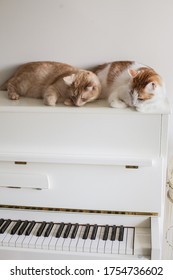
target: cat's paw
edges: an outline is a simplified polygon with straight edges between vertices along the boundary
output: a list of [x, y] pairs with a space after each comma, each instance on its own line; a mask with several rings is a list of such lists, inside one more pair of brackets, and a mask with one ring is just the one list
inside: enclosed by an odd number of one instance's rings
[[18, 100], [19, 99], [19, 95], [15, 92], [12, 92], [8, 93], [8, 95], [9, 99], [14, 100]]
[[146, 111], [145, 105], [144, 107], [143, 104], [139, 104], [141, 105], [137, 104], [139, 105], [135, 107], [136, 111], [143, 113], [147, 112]]
[[65, 98], [64, 105], [69, 106], [73, 106], [74, 104], [71, 99], [67, 98], [66, 100]]
[[44, 100], [44, 104], [50, 106], [55, 106], [57, 101], [57, 100], [56, 96], [45, 96]]
[[119, 100], [109, 100], [109, 103], [110, 107], [115, 108], [122, 108], [122, 109], [127, 107], [127, 106], [123, 101]]

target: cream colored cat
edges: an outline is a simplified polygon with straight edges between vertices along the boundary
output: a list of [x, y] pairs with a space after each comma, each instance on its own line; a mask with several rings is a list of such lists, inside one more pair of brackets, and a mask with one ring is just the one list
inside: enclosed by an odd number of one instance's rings
[[31, 97], [36, 98], [43, 98], [44, 104], [47, 105], [54, 105], [57, 103], [63, 103], [66, 105], [70, 105], [83, 106], [86, 102], [91, 102], [98, 98], [100, 94], [101, 86], [98, 78], [93, 72], [79, 69], [67, 64], [56, 62], [31, 62], [21, 66], [7, 82], [1, 86], [0, 90], [7, 90], [9, 98], [13, 100], [17, 100], [21, 96]]
[[101, 65], [92, 70], [96, 73], [101, 83], [102, 88], [102, 92], [99, 98], [108, 98], [109, 106], [117, 108], [124, 108], [128, 106], [135, 107], [139, 111], [143, 112], [153, 110], [161, 106], [165, 97], [165, 88], [164, 83], [160, 75], [151, 68], [142, 64], [137, 63], [132, 61], [117, 61]]

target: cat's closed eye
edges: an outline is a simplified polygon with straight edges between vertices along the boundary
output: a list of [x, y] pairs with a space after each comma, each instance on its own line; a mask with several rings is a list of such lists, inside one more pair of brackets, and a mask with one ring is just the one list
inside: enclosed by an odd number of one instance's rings
[[85, 89], [83, 90], [88, 91], [90, 91], [94, 88], [91, 86], [87, 86], [83, 88]]

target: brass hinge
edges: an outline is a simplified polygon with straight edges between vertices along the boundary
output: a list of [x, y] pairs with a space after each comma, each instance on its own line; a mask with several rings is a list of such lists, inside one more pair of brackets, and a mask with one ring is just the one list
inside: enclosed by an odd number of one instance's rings
[[139, 167], [140, 166], [130, 165], [126, 165], [125, 168], [132, 169], [138, 169]]
[[13, 163], [17, 164], [26, 165], [28, 163], [24, 161], [16, 161]]

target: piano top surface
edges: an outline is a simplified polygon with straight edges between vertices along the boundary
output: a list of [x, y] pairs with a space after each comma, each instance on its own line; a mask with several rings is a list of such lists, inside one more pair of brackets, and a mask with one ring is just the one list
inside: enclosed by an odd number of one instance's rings
[[[14, 101], [9, 99], [7, 95], [7, 91], [0, 91], [0, 112], [43, 112], [50, 113], [54, 112], [58, 113], [62, 112], [71, 113], [79, 113], [77, 112], [84, 113], [94, 113], [115, 114], [143, 114], [136, 111], [135, 109], [131, 108], [120, 109], [110, 108], [106, 100], [98, 100], [94, 102], [86, 104], [85, 106], [81, 107], [66, 106], [62, 104], [58, 104], [55, 106], [45, 106], [42, 101], [44, 100], [25, 97], [20, 97], [20, 99]], [[167, 98], [165, 101], [165, 107], [164, 112], [150, 113], [148, 114], [169, 114], [170, 112], [170, 108]]]

